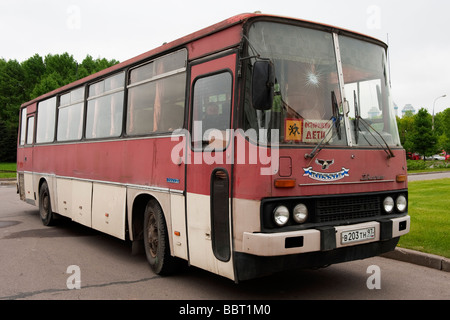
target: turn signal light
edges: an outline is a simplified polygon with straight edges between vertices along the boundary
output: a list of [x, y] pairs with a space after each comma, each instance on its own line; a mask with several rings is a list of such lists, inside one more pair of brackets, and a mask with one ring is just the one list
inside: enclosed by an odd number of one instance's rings
[[296, 180], [294, 179], [275, 179], [274, 184], [276, 188], [291, 188], [295, 187], [296, 183]]
[[404, 174], [400, 174], [396, 176], [396, 181], [399, 182], [406, 182], [407, 180], [407, 175]]

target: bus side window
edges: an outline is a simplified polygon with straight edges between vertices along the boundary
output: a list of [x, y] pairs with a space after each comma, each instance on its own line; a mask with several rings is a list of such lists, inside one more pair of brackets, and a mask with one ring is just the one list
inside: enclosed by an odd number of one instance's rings
[[166, 132], [171, 132], [183, 126], [184, 118], [184, 109], [186, 78], [186, 54], [185, 50], [179, 50], [132, 69], [129, 76], [126, 133], [128, 135], [143, 135]]
[[26, 144], [31, 145], [29, 144], [33, 144], [34, 132], [34, 116], [32, 116], [28, 118], [27, 129], [27, 133]]
[[221, 131], [225, 135], [225, 130], [230, 128], [231, 114], [231, 103], [232, 77], [229, 71], [201, 78], [196, 81], [194, 87], [193, 113], [192, 122], [193, 133], [192, 136], [192, 142], [194, 147], [201, 147], [202, 143], [209, 140], [208, 135], [211, 134], [217, 135], [217, 131]]
[[22, 109], [21, 119], [21, 123], [20, 140], [20, 145], [24, 145], [26, 140], [26, 134], [27, 116], [27, 108], [23, 108], [25, 109]]
[[42, 101], [38, 103], [37, 125], [36, 134], [36, 143], [46, 143], [53, 142], [55, 137], [56, 108], [56, 97], [53, 97]]
[[86, 138], [89, 139], [97, 138], [118, 137], [122, 131], [122, 123], [124, 88], [124, 83], [125, 73], [122, 72], [94, 84], [90, 85], [86, 121]]

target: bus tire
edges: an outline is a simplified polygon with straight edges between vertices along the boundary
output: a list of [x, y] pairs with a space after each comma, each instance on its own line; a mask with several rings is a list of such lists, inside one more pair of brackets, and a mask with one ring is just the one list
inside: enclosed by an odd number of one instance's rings
[[47, 183], [43, 182], [39, 191], [39, 210], [40, 216], [42, 223], [46, 226], [50, 226], [53, 224], [54, 220], [51, 204], [50, 194]]
[[164, 275], [168, 275], [174, 272], [176, 263], [175, 258], [171, 256], [166, 224], [162, 210], [156, 201], [152, 200], [148, 202], [148, 203], [145, 209], [144, 218], [144, 245], [146, 256], [152, 270], [157, 274], [162, 276]]

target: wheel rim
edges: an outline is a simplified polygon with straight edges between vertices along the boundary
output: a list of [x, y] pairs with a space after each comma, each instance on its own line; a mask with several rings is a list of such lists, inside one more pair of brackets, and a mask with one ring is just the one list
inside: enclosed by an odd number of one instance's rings
[[48, 193], [44, 193], [42, 199], [42, 208], [43, 208], [42, 212], [42, 216], [44, 219], [47, 218], [49, 211], [49, 198]]
[[147, 229], [147, 236], [149, 248], [149, 253], [150, 253], [152, 257], [156, 257], [157, 253], [158, 245], [158, 232], [157, 223], [154, 214], [152, 213], [149, 217]]

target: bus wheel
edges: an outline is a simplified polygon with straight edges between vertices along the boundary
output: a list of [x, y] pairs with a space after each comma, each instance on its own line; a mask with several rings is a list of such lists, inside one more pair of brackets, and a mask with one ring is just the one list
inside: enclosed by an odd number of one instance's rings
[[152, 200], [147, 204], [144, 215], [144, 243], [146, 256], [151, 268], [156, 274], [163, 275], [167, 275], [173, 272], [175, 268], [175, 258], [171, 256], [166, 224], [164, 218], [162, 210], [156, 201]]
[[40, 217], [42, 222], [45, 226], [49, 226], [52, 225], [54, 219], [53, 218], [52, 208], [51, 207], [50, 194], [47, 183], [45, 181], [40, 188], [39, 197], [39, 209]]

